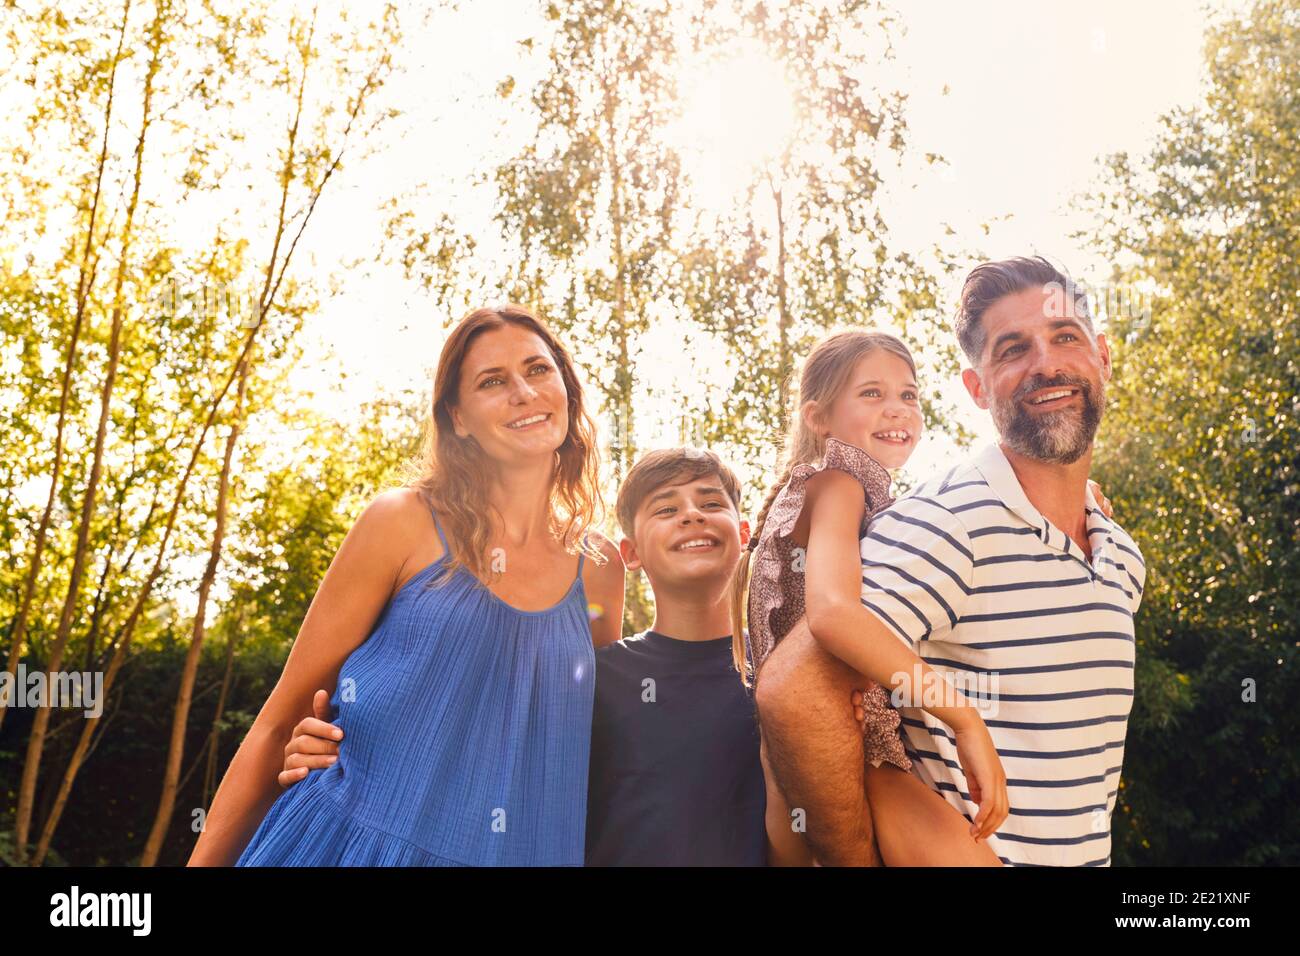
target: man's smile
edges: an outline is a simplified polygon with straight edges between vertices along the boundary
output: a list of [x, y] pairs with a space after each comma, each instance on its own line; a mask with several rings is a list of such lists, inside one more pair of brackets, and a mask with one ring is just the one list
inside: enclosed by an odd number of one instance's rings
[[1032, 392], [1023, 399], [1023, 403], [1036, 409], [1049, 410], [1067, 405], [1080, 395], [1081, 390], [1074, 386], [1057, 386], [1037, 390]]

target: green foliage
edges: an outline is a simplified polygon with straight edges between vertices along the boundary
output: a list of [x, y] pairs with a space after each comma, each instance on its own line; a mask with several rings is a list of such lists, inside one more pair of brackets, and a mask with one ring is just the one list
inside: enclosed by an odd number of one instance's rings
[[[223, 610], [224, 617], [238, 616], [247, 641], [269, 644], [286, 655], [327, 568], [352, 523], [373, 496], [400, 483], [402, 467], [417, 454], [421, 405], [410, 396], [403, 401], [380, 401], [364, 407], [354, 423], [325, 422], [311, 412], [286, 413], [285, 422], [300, 439], [292, 454], [279, 467], [256, 476], [257, 488], [250, 488], [233, 525], [238, 529], [231, 545], [232, 570], [228, 579], [233, 597]], [[267, 452], [253, 448], [252, 458]]]
[[515, 247], [520, 261], [504, 284], [514, 297], [541, 309], [566, 338], [591, 357], [586, 374], [594, 380], [615, 430], [608, 444], [616, 482], [635, 459], [634, 399], [637, 342], [649, 327], [672, 266], [680, 198], [680, 158], [662, 136], [673, 115], [678, 34], [673, 27], [672, 5], [661, 0], [571, 0], [548, 6], [548, 17], [557, 24], [546, 51], [546, 72], [531, 92], [533, 131], [523, 148], [495, 171], [498, 222]]
[[1300, 782], [1297, 643], [1300, 606], [1300, 384], [1297, 314], [1300, 309], [1300, 157], [1300, 24], [1293, 4], [1263, 0], [1212, 29], [1206, 43], [1209, 90], [1203, 105], [1167, 115], [1153, 153], [1136, 161], [1118, 154], [1107, 161], [1107, 182], [1088, 202], [1102, 225], [1097, 243], [1115, 263], [1116, 308], [1107, 325], [1117, 366], [1095, 472], [1148, 561], [1148, 583], [1138, 621], [1137, 695], [1129, 734], [1116, 838], [1116, 863], [1247, 864], [1300, 862], [1300, 816], [1293, 795]]
[[[229, 501], [235, 513], [264, 505], [267, 487], [277, 496], [260, 523], [246, 513], [230, 538], [249, 565], [218, 567], [219, 620], [249, 594], [255, 610], [269, 606], [256, 575], [275, 570], [297, 627], [323, 570], [317, 548], [338, 540], [338, 525], [359, 510], [355, 498], [392, 477], [414, 429], [405, 412], [375, 404], [351, 430], [303, 415], [294, 423], [315, 436], [277, 460], [274, 435], [294, 418], [284, 377], [300, 355], [296, 335], [317, 304], [313, 285], [289, 274], [291, 260], [323, 191], [349, 149], [371, 149], [372, 135], [393, 111], [369, 106], [391, 70], [392, 48], [399, 36], [392, 4], [379, 5], [353, 25], [343, 11], [303, 13], [252, 0], [223, 14], [209, 4], [160, 2], [142, 14], [125, 2], [10, 5], [0, 44], [0, 98], [15, 106], [0, 132], [0, 192], [5, 204], [0, 246], [0, 407], [8, 422], [0, 437], [1, 661], [45, 667], [66, 639], [65, 665], [102, 671], [135, 643], [109, 699], [120, 703], [134, 675], [164, 661], [172, 668], [171, 683], [143, 705], [162, 724], [169, 720], [179, 672], [195, 611], [189, 599], [213, 540], [216, 490], [227, 435], [252, 420], [258, 424]], [[26, 781], [0, 808], [20, 833], [34, 821], [38, 832], [87, 723], [56, 714], [48, 737], [40, 730], [50, 712], [8, 714], [5, 778]], [[166, 732], [141, 753], [137, 780], [152, 789], [161, 776]], [[261, 561], [258, 534], [292, 534], [288, 568]], [[90, 752], [116, 752], [114, 718], [104, 718]], [[278, 670], [292, 635], [277, 620], [269, 638]], [[87, 814], [74, 785], [68, 816], [94, 833], [96, 816]], [[120, 862], [136, 854], [118, 846], [108, 858], [81, 855], [88, 862]], [[321, 463], [317, 483], [304, 486], [294, 465], [309, 467]], [[240, 367], [249, 368], [247, 393], [231, 388]], [[158, 795], [130, 795], [146, 813]], [[131, 825], [127, 842], [148, 830], [146, 821]]]

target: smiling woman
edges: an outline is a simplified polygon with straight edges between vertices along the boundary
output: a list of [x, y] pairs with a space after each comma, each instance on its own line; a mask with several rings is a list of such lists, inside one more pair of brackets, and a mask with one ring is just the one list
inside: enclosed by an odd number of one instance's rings
[[491, 531], [486, 476], [493, 472], [493, 460], [513, 459], [555, 478], [546, 503], [554, 522], [550, 530], [566, 548], [575, 551], [585, 548], [581, 532], [599, 520], [600, 503], [595, 425], [585, 409], [583, 390], [568, 352], [535, 316], [518, 305], [473, 311], [453, 331], [444, 346], [435, 378], [432, 411], [419, 477], [414, 482], [441, 517], [454, 545], [447, 574], [462, 565], [478, 578], [489, 577]]
[[[439, 360], [423, 467], [409, 486], [379, 495], [349, 532], [317, 593], [279, 682], [234, 758], [190, 863], [253, 866], [342, 866], [582, 865], [594, 674], [594, 648], [617, 638], [622, 615], [623, 565], [614, 546], [591, 530], [601, 510], [593, 429], [569, 354], [540, 320], [520, 307], [472, 312], [452, 331]], [[318, 705], [331, 686], [337, 759], [319, 757], [280, 769], [300, 717]], [[273, 801], [276, 776], [291, 789]], [[591, 621], [592, 603], [607, 610]]]

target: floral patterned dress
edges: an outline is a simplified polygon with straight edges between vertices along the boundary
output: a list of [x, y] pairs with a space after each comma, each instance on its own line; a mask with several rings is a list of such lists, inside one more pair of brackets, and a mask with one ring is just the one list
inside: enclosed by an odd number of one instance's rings
[[[860, 448], [829, 437], [820, 463], [795, 466], [787, 483], [772, 503], [753, 553], [748, 609], [748, 636], [755, 675], [774, 647], [805, 614], [803, 555], [791, 537], [803, 509], [807, 479], [827, 468], [836, 468], [853, 476], [862, 486], [866, 505], [858, 537], [864, 537], [873, 515], [892, 504], [890, 473]], [[864, 750], [867, 761], [874, 767], [886, 762], [908, 772], [912, 764], [904, 749], [899, 734], [900, 715], [890, 704], [888, 694], [879, 684], [864, 679]]]

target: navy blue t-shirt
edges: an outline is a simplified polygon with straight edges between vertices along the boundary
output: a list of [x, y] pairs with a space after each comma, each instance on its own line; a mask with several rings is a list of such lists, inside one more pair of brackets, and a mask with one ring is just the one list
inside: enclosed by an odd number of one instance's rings
[[586, 854], [587, 866], [760, 866], [766, 864], [765, 787], [759, 753], [760, 741], [753, 700], [733, 666], [730, 637], [697, 642], [677, 640], [651, 630], [598, 650], [589, 778]]

